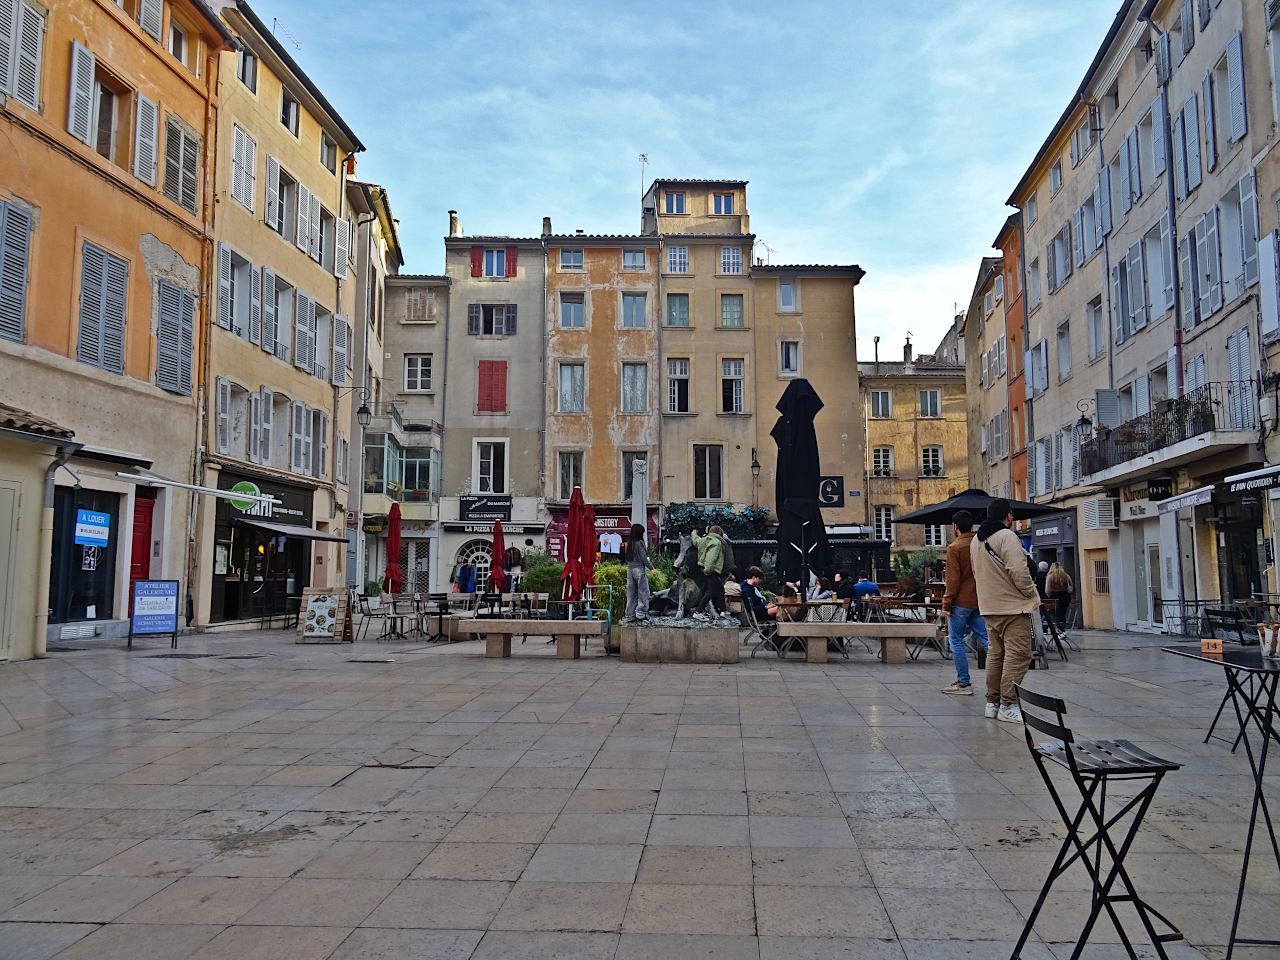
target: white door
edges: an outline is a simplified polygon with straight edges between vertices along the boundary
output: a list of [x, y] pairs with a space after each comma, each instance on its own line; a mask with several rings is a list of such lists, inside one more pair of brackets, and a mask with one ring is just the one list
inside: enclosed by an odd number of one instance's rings
[[19, 513], [18, 508], [19, 502], [17, 485], [6, 481], [0, 481], [0, 659], [9, 659], [12, 650], [14, 629], [13, 618], [13, 582], [16, 566], [14, 556], [17, 544], [16, 524]]

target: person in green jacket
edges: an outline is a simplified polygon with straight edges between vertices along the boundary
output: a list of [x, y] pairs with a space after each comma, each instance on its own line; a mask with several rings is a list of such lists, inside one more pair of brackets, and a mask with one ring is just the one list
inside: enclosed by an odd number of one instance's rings
[[[693, 607], [693, 618], [700, 620], [709, 620], [713, 617], [728, 617], [727, 606], [724, 596], [723, 573], [725, 550], [723, 529], [713, 524], [705, 536], [699, 536], [696, 529], [692, 531], [692, 538], [697, 550], [698, 564], [703, 580], [700, 594]], [[702, 612], [705, 606], [710, 612]]]

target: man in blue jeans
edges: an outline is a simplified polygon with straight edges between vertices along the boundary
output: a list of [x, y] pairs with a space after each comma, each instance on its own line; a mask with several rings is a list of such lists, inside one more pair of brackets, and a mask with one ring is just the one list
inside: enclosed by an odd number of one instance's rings
[[944, 693], [956, 695], [972, 695], [971, 682], [964, 642], [965, 629], [971, 630], [985, 654], [988, 644], [985, 621], [978, 611], [978, 596], [972, 568], [970, 545], [973, 538], [973, 517], [968, 511], [962, 510], [953, 515], [954, 539], [947, 549], [946, 566], [946, 585], [941, 612], [947, 618], [949, 641], [957, 674], [956, 682], [942, 689]]

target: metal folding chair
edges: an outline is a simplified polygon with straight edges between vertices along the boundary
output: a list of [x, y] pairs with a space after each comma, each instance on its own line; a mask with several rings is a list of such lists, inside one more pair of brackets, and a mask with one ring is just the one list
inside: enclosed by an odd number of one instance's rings
[[783, 653], [778, 637], [776, 624], [769, 622], [761, 622], [750, 604], [742, 603], [743, 616], [748, 632], [743, 642], [750, 643], [753, 637], [758, 638], [751, 651], [750, 656], [754, 658], [758, 650], [763, 647], [772, 651], [781, 657]]
[[[1181, 765], [1158, 757], [1124, 740], [1077, 740], [1063, 721], [1067, 710], [1063, 700], [1038, 694], [1015, 684], [1024, 722], [1024, 734], [1031, 754], [1068, 832], [1010, 958], [1018, 960], [1054, 882], [1078, 859], [1092, 879], [1092, 907], [1070, 959], [1079, 959], [1101, 911], [1105, 909], [1131, 959], [1138, 956], [1115, 911], [1114, 904], [1127, 902], [1133, 905], [1159, 959], [1168, 960], [1163, 944], [1184, 938], [1172, 922], [1139, 897], [1123, 862], [1164, 775]], [[1045, 764], [1049, 761], [1068, 770], [1082, 801], [1076, 813], [1070, 814]], [[1111, 781], [1148, 781], [1116, 811], [1106, 810], [1107, 784]], [[1171, 933], [1156, 933], [1153, 917], [1170, 929]], [[1037, 743], [1033, 730], [1052, 740]], [[1112, 893], [1117, 880], [1123, 885], [1124, 893]], [[1109, 865], [1103, 873], [1104, 852]], [[1119, 834], [1119, 845], [1111, 832]]]

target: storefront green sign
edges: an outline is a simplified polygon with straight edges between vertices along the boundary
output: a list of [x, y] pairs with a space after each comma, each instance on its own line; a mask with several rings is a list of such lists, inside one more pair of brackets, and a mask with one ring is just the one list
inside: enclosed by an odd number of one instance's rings
[[[254, 497], [261, 496], [260, 488], [254, 483], [250, 481], [240, 481], [230, 488], [229, 492], [244, 494]], [[244, 500], [229, 498], [231, 505], [242, 511], [248, 511], [257, 506], [260, 501], [254, 500]]]

